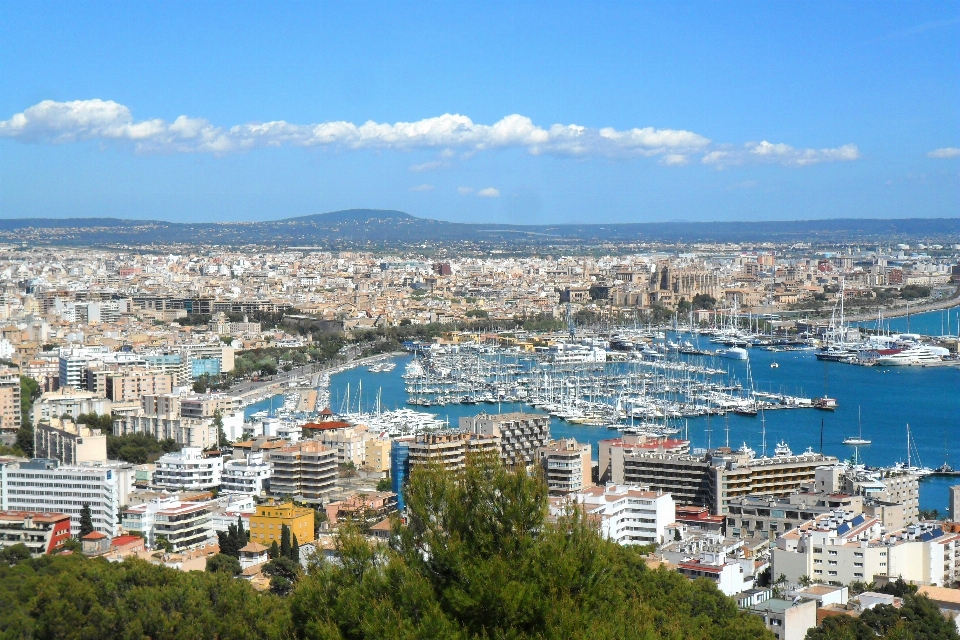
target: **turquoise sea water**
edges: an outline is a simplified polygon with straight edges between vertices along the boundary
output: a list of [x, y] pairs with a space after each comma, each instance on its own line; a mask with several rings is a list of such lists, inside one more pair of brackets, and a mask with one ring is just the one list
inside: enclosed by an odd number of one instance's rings
[[[960, 321], [960, 306], [948, 309], [887, 319], [882, 321], [882, 328], [893, 333], [915, 333], [933, 336], [957, 336], [960, 332], [958, 325]], [[877, 321], [857, 323], [861, 326], [873, 329], [877, 329]]]

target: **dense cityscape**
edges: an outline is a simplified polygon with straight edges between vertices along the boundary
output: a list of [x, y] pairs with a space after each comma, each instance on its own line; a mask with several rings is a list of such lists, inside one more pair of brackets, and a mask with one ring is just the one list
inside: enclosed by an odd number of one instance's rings
[[[948, 610], [960, 575], [960, 525], [949, 521], [960, 507], [960, 486], [953, 487], [947, 514], [920, 507], [921, 480], [953, 472], [948, 462], [934, 470], [908, 460], [882, 467], [825, 454], [810, 447], [795, 453], [785, 441], [750, 447], [723, 446], [694, 446], [688, 435], [690, 417], [722, 420], [736, 414], [773, 421], [778, 409], [836, 411], [836, 399], [764, 392], [722, 367], [725, 360], [750, 363], [751, 353], [799, 353], [831, 365], [959, 367], [960, 244], [915, 242], [892, 245], [660, 245], [638, 253], [455, 258], [357, 251], [249, 250], [181, 245], [143, 252], [15, 246], [0, 249], [3, 295], [0, 487], [4, 552], [24, 544], [32, 556], [69, 550], [118, 562], [130, 556], [183, 571], [227, 571], [261, 589], [286, 594], [301, 573], [323, 558], [336, 563], [342, 526], [357, 528], [373, 545], [388, 543], [410, 515], [406, 485], [418, 468], [457, 472], [490, 455], [515, 472], [542, 478], [549, 492], [547, 519], [562, 518], [572, 504], [586, 513], [605, 540], [643, 548], [647, 565], [706, 580], [770, 628], [799, 638], [827, 615], [852, 615], [869, 603], [894, 604], [897, 580], [915, 585]], [[389, 408], [380, 388], [333, 388], [336, 377], [352, 371], [394, 376], [405, 407]], [[896, 332], [883, 322], [940, 313], [942, 332]], [[870, 446], [861, 429], [843, 444]], [[551, 434], [551, 424], [567, 425], [563, 435]]]
[[960, 0], [673, 2], [344, 2], [5, 1], [0, 14], [0, 640], [960, 640]]

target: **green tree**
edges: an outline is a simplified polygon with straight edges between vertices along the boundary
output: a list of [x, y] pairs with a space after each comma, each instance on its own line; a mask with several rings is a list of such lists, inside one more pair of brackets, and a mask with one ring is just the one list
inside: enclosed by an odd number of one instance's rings
[[165, 535], [161, 534], [156, 534], [154, 540], [154, 547], [167, 553], [171, 553], [174, 549], [173, 544], [169, 541]]
[[85, 503], [81, 510], [79, 536], [81, 538], [86, 535], [95, 531], [95, 529], [92, 518], [92, 513], [89, 504]]
[[221, 411], [218, 409], [214, 411], [213, 424], [217, 429], [218, 437], [218, 446], [221, 447], [227, 446], [229, 443], [224, 431], [224, 426], [223, 417]]
[[276, 559], [281, 556], [279, 547], [276, 540], [273, 540], [270, 547], [268, 551], [268, 557], [271, 559]]
[[392, 491], [392, 482], [390, 478], [386, 477], [378, 480], [376, 487], [376, 490], [380, 492], [388, 492]]
[[338, 563], [321, 563], [300, 579], [290, 598], [294, 629], [297, 637], [590, 638], [634, 637], [736, 640], [769, 637], [760, 620], [742, 612], [707, 580], [690, 581], [675, 572], [647, 570], [642, 549], [621, 546], [602, 538], [595, 523], [573, 507], [554, 521], [547, 520], [548, 493], [543, 476], [505, 469], [497, 456], [471, 455], [458, 473], [435, 467], [414, 469], [406, 494], [409, 519], [405, 526], [395, 519], [390, 546], [372, 547], [353, 524], [342, 527], [337, 538]]
[[298, 539], [295, 533], [292, 537], [291, 551], [289, 556], [292, 561], [299, 563], [300, 561], [300, 547]]
[[206, 565], [206, 571], [213, 573], [221, 572], [232, 576], [239, 575], [242, 571], [240, 563], [237, 558], [219, 552], [208, 559]]
[[15, 565], [24, 560], [30, 559], [32, 555], [28, 547], [22, 543], [18, 543], [0, 550], [0, 563], [11, 565]]
[[281, 540], [279, 550], [281, 557], [288, 558], [290, 557], [291, 547], [290, 528], [285, 524], [283, 524], [281, 530]]

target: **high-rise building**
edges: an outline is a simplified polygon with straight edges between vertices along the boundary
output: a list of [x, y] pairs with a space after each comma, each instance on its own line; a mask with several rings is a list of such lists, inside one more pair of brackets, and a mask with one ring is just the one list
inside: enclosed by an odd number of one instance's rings
[[214, 503], [208, 502], [182, 502], [176, 497], [161, 497], [129, 508], [123, 511], [122, 519], [124, 530], [142, 535], [149, 545], [154, 548], [158, 548], [161, 536], [177, 551], [193, 547], [212, 541], [215, 537], [211, 524], [211, 513]]
[[328, 448], [317, 441], [307, 440], [270, 451], [269, 462], [272, 466], [272, 474], [270, 482], [270, 494], [278, 496], [301, 496], [307, 500], [321, 500], [335, 489], [337, 476], [336, 450]]
[[563, 439], [549, 443], [546, 447], [541, 447], [539, 451], [550, 494], [555, 495], [563, 495], [579, 492], [594, 485], [591, 478], [592, 465], [591, 458], [591, 446], [587, 443], [577, 443], [575, 439]]
[[118, 517], [121, 504], [120, 487], [117, 472], [110, 468], [62, 466], [55, 460], [34, 459], [28, 462], [15, 463], [0, 463], [0, 509], [11, 510], [66, 513], [71, 519], [72, 532], [75, 536], [79, 532], [81, 515], [84, 505], [89, 506], [95, 530], [114, 537], [119, 533]]
[[527, 413], [513, 412], [502, 414], [489, 414], [483, 413], [470, 417], [460, 417], [459, 424], [461, 429], [480, 436], [499, 439], [501, 450], [501, 457], [506, 465], [510, 467], [520, 466], [526, 468], [539, 462], [538, 450], [548, 444], [550, 440], [549, 416]]
[[264, 461], [263, 452], [247, 453], [244, 459], [227, 460], [224, 464], [221, 482], [221, 493], [234, 494], [242, 494], [258, 496], [268, 489], [271, 475], [271, 465]]
[[20, 376], [17, 370], [8, 368], [0, 369], [0, 443], [9, 445], [16, 441], [17, 432], [21, 426], [21, 395]]

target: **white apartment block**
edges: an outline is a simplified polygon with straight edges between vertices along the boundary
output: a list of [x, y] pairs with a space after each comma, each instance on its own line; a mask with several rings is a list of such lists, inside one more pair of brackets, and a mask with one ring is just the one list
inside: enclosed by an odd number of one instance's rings
[[803, 575], [830, 584], [847, 584], [853, 580], [872, 582], [876, 577], [899, 578], [918, 584], [940, 586], [950, 584], [960, 576], [960, 535], [944, 532], [940, 523], [920, 523], [892, 533], [884, 533], [878, 519], [844, 513], [827, 515], [807, 523], [779, 537], [773, 552], [773, 571], [775, 575], [784, 574], [789, 582], [797, 583]]
[[121, 505], [120, 484], [117, 473], [114, 469], [90, 467], [61, 466], [54, 460], [35, 459], [28, 462], [0, 464], [0, 509], [20, 511], [56, 512], [68, 514], [71, 518], [72, 532], [75, 536], [79, 532], [81, 512], [85, 504], [90, 507], [95, 530], [110, 536], [116, 536], [119, 532], [118, 519]]
[[221, 481], [221, 493], [230, 494], [241, 494], [253, 496], [259, 496], [269, 488], [269, 481], [272, 474], [271, 465], [264, 461], [262, 453], [247, 453], [245, 459], [239, 459], [229, 460], [224, 463]]
[[178, 491], [190, 491], [211, 489], [220, 486], [223, 467], [223, 459], [219, 457], [205, 458], [201, 449], [196, 447], [185, 447], [181, 451], [165, 454], [157, 460], [152, 482], [152, 486], [159, 488]]
[[123, 527], [126, 532], [141, 534], [152, 548], [156, 548], [158, 536], [163, 536], [173, 547], [175, 551], [190, 548], [211, 541], [215, 536], [211, 523], [211, 511], [215, 502], [181, 502], [175, 497], [157, 499], [126, 509], [123, 513]]
[[567, 501], [582, 505], [587, 514], [599, 519], [602, 536], [621, 545], [634, 545], [659, 544], [663, 542], [665, 527], [676, 522], [675, 502], [670, 494], [650, 491], [636, 486], [608, 485], [604, 487], [592, 487], [558, 500], [551, 500], [551, 509], [556, 516]]

